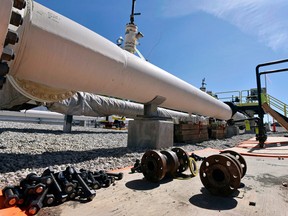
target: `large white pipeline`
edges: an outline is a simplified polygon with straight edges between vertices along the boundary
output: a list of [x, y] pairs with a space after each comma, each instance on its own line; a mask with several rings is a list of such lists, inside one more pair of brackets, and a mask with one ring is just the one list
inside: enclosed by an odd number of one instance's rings
[[[10, 70], [7, 76], [17, 89], [26, 96], [39, 101], [46, 101], [61, 100], [73, 93], [65, 90], [81, 91], [127, 99], [142, 103], [146, 103], [158, 96], [164, 97], [166, 100], [159, 106], [176, 110], [227, 120], [232, 118], [232, 111], [229, 106], [216, 99], [195, 87], [154, 65], [149, 63], [126, 51], [94, 32], [51, 10], [31, 0], [26, 0], [27, 4], [25, 9], [21, 10], [24, 19], [23, 23], [17, 30], [19, 37], [19, 42], [9, 47], [15, 51], [15, 59], [8, 62]], [[44, 86], [45, 91], [57, 89], [64, 91], [59, 96], [47, 97], [34, 87], [33, 82], [40, 86]], [[6, 10], [11, 11], [10, 4], [13, 0], [0, 0], [0, 11], [1, 17], [10, 15]], [[0, 26], [0, 39], [3, 40], [3, 32], [7, 31], [5, 24]], [[236, 118], [244, 118], [239, 113]], [[0, 41], [2, 46], [4, 42]]]

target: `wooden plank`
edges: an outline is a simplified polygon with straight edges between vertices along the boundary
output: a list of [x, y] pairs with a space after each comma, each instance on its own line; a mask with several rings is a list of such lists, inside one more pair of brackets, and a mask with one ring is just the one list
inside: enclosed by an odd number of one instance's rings
[[177, 134], [198, 134], [200, 132], [199, 128], [197, 129], [192, 129], [186, 130], [176, 129], [176, 127], [174, 131], [176, 135]]
[[197, 124], [178, 124], [180, 125], [175, 125], [175, 128], [182, 130], [188, 130], [195, 129], [199, 129], [199, 125]]
[[212, 130], [211, 137], [213, 139], [224, 139], [226, 135], [225, 131], [221, 129], [222, 130]]

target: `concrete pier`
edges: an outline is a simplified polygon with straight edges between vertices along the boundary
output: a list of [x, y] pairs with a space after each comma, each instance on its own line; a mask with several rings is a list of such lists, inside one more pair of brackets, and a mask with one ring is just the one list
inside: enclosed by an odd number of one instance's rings
[[146, 119], [139, 119], [137, 120], [131, 121], [129, 122], [128, 131], [128, 147], [138, 147], [136, 148], [142, 147], [154, 149], [168, 148], [173, 146], [173, 134], [174, 126], [173, 122], [169, 121], [158, 120]]

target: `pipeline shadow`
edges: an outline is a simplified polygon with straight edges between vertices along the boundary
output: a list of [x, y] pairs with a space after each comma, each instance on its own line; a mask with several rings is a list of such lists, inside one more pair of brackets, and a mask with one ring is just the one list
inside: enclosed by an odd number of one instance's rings
[[189, 201], [191, 204], [200, 208], [212, 210], [216, 210], [220, 211], [223, 210], [227, 210], [234, 209], [237, 205], [238, 203], [236, 199], [235, 201], [235, 196], [237, 196], [237, 192], [239, 195], [239, 191], [236, 191], [235, 194], [233, 194], [227, 197], [215, 196], [210, 193], [209, 192], [205, 187], [201, 188], [201, 193], [193, 196], [189, 199]]

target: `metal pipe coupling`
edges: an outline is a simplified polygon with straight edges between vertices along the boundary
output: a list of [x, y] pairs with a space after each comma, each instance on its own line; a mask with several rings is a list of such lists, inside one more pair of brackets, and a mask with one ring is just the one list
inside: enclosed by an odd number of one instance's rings
[[143, 174], [147, 180], [153, 182], [157, 182], [161, 180], [166, 176], [175, 177], [179, 174], [185, 171], [189, 168], [194, 171], [197, 170], [196, 163], [193, 159], [189, 157], [188, 153], [181, 148], [174, 148], [170, 150], [164, 150], [159, 152], [154, 150], [150, 150], [146, 152], [143, 156], [141, 160], [141, 169]]
[[246, 174], [247, 168], [246, 162], [242, 156], [238, 153], [230, 150], [226, 150], [221, 152], [220, 154], [212, 155], [204, 159], [200, 167], [200, 178], [203, 184], [207, 190], [211, 193], [215, 195], [219, 195], [226, 196], [234, 192], [240, 187], [241, 179]]

